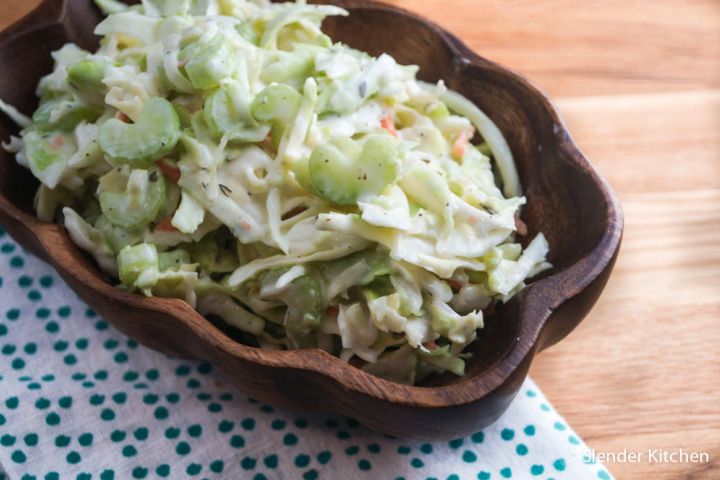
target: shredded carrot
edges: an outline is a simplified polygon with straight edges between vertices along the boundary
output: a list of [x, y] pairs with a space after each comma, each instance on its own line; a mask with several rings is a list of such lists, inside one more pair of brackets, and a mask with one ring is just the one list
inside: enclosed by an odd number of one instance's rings
[[162, 173], [166, 178], [172, 182], [177, 184], [179, 182], [181, 175], [181, 171], [176, 165], [168, 163], [162, 160], [159, 160], [155, 162], [158, 167]]
[[453, 291], [457, 292], [462, 289], [463, 285], [464, 286], [462, 282], [454, 280], [447, 280], [447, 282], [450, 286]]
[[399, 138], [399, 134], [395, 126], [394, 121], [391, 110], [386, 110], [384, 115], [381, 119], [380, 124], [381, 122], [381, 127], [387, 131], [392, 135]]
[[470, 127], [459, 135], [455, 142], [453, 146], [453, 155], [457, 158], [455, 159], [461, 160], [464, 156], [467, 145], [474, 135], [475, 131], [474, 127]]
[[243, 230], [248, 231], [252, 230], [252, 226], [248, 222], [242, 221], [240, 222], [240, 226]]
[[528, 233], [528, 228], [526, 224], [518, 217], [515, 217], [515, 221], [516, 229], [517, 233], [521, 236], [526, 236]]
[[325, 315], [331, 317], [337, 317], [339, 314], [339, 308], [336, 306], [328, 306], [325, 311]]
[[261, 149], [273, 157], [276, 157], [278, 152], [276, 147], [272, 144], [272, 133], [269, 133], [263, 141], [258, 144]]
[[120, 111], [118, 111], [115, 117], [125, 123], [130, 123], [131, 119], [124, 113]]
[[57, 134], [52, 140], [51, 144], [52, 148], [57, 149], [61, 148], [64, 144], [64, 140], [62, 136], [63, 135]]
[[438, 347], [437, 343], [433, 340], [433, 341], [426, 342], [422, 344], [424, 347], [430, 350], [434, 350], [438, 348]]
[[165, 218], [158, 223], [155, 228], [156, 231], [165, 232], [176, 232], [177, 230], [173, 224], [172, 226], [172, 220], [173, 216], [172, 215]]

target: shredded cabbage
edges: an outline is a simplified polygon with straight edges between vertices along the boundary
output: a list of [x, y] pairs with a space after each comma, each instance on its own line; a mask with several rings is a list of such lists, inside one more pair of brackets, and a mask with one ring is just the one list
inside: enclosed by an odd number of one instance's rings
[[[104, 39], [94, 54], [69, 43], [53, 54], [55, 69], [38, 84], [39, 107], [30, 118], [0, 100], [0, 110], [23, 129], [4, 146], [42, 182], [36, 198], [37, 216], [49, 222], [61, 216], [73, 241], [93, 256], [103, 270], [120, 281], [120, 287], [146, 295], [183, 299], [204, 315], [218, 317], [267, 348], [320, 348], [347, 360], [356, 357], [366, 371], [397, 382], [416, 383], [432, 372], [465, 373], [466, 348], [486, 321], [482, 310], [512, 298], [533, 276], [548, 268], [549, 244], [541, 232], [522, 249], [516, 225], [524, 200], [512, 154], [499, 128], [471, 101], [440, 83], [432, 86], [417, 80], [418, 67], [400, 65], [387, 53], [376, 58], [329, 39], [320, 29], [324, 17], [349, 14], [340, 7], [254, 0], [146, 0], [131, 6], [115, 0], [95, 0], [107, 16], [94, 31]], [[485, 144], [472, 143], [477, 130]]]

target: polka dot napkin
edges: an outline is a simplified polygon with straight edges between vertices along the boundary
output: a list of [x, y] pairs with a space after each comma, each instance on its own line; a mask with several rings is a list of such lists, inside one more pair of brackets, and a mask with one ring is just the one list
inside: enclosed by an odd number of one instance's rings
[[600, 464], [584, 463], [585, 445], [549, 404], [531, 380], [527, 380], [507, 413], [490, 428], [447, 442], [425, 443], [380, 435], [361, 426], [354, 420], [330, 415], [289, 413], [258, 402], [229, 387], [209, 364], [172, 359], [141, 346], [121, 334], [84, 305], [47, 265], [26, 253], [0, 227], [0, 480], [192, 478], [203, 479], [433, 479], [610, 479], [610, 474]]

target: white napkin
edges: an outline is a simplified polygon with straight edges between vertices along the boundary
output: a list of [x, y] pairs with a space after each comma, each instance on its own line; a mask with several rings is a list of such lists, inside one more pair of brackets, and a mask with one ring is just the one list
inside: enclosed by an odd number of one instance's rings
[[488, 429], [447, 442], [420, 442], [384, 436], [358, 425], [354, 420], [330, 415], [292, 413], [259, 403], [228, 386], [209, 364], [173, 359], [145, 348], [119, 333], [85, 306], [48, 265], [25, 253], [0, 227], [0, 480], [177, 478], [288, 479], [504, 479], [611, 479], [606, 468], [583, 457], [587, 447], [553, 408], [529, 378], [504, 416]]

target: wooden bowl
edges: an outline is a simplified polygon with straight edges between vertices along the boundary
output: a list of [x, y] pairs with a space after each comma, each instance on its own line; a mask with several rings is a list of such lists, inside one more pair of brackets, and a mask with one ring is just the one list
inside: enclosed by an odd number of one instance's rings
[[[421, 386], [402, 386], [370, 375], [320, 350], [272, 351], [256, 349], [236, 341], [181, 300], [149, 298], [117, 290], [89, 258], [71, 242], [63, 226], [41, 222], [33, 215], [32, 200], [38, 182], [7, 153], [0, 154], [0, 222], [21, 245], [51, 264], [83, 300], [124, 333], [151, 348], [176, 356], [209, 359], [236, 387], [260, 400], [292, 409], [324, 411], [350, 416], [378, 431], [404, 437], [440, 439], [463, 436], [489, 425], [503, 413], [521, 386], [535, 353], [562, 339], [583, 319], [600, 295], [613, 266], [620, 245], [623, 223], [621, 209], [616, 196], [573, 143], [561, 119], [544, 94], [518, 75], [476, 55], [451, 34], [431, 22], [398, 8], [364, 0], [333, 1], [351, 11], [351, 17], [328, 19], [325, 29], [333, 38], [376, 55], [386, 50], [402, 63], [419, 64], [424, 80], [444, 79], [450, 87], [468, 96], [498, 124], [508, 141], [516, 159], [528, 202], [523, 214], [531, 235], [542, 230], [550, 242], [550, 260], [556, 267], [489, 318], [472, 349], [475, 353], [464, 377], [441, 376]], [[92, 50], [98, 43], [92, 31], [101, 16], [90, 0], [46, 0], [35, 11], [0, 35], [0, 97], [28, 114], [38, 104], [34, 92], [39, 78], [52, 69], [50, 52], [70, 41]], [[3, 117], [0, 121], [0, 137], [6, 139], [18, 129]]]

